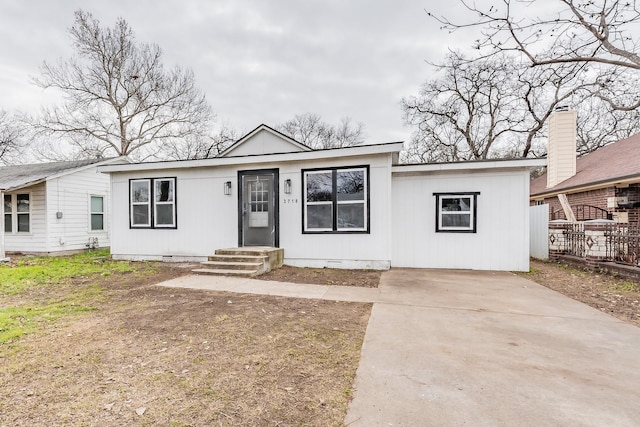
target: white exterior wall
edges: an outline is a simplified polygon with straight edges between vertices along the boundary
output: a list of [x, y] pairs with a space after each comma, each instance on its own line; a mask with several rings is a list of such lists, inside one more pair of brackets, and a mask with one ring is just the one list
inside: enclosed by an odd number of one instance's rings
[[[389, 202], [391, 195], [391, 155], [385, 155], [360, 159], [355, 158], [291, 164], [280, 169], [280, 247], [285, 249], [285, 263], [289, 265], [315, 267], [385, 269], [390, 267], [391, 254], [390, 250], [391, 232], [390, 228], [391, 208]], [[369, 211], [370, 233], [302, 234], [302, 178], [301, 169], [332, 167], [365, 166], [369, 164]], [[292, 195], [283, 194], [282, 183], [286, 179], [292, 179]], [[287, 199], [294, 199], [294, 203], [286, 203]]]
[[[219, 248], [238, 247], [238, 170], [279, 169], [279, 246], [284, 249], [285, 263], [291, 265], [323, 267], [324, 266], [351, 268], [390, 268], [390, 225], [391, 209], [388, 201], [391, 196], [391, 154], [380, 155], [321, 160], [247, 164], [239, 166], [225, 166], [175, 169], [163, 171], [117, 172], [112, 173], [112, 230], [111, 251], [115, 258], [138, 259], [203, 259]], [[370, 234], [347, 233], [341, 234], [302, 234], [302, 169], [370, 165]], [[176, 195], [177, 229], [129, 229], [129, 180], [139, 178], [158, 178], [176, 177]], [[284, 194], [283, 183], [285, 179], [292, 179], [292, 194]], [[224, 181], [232, 181], [232, 195], [226, 196], [223, 192]]]
[[[10, 252], [43, 252], [46, 244], [46, 226], [45, 222], [47, 206], [46, 208], [45, 183], [41, 183], [30, 187], [14, 191], [5, 192], [6, 195], [25, 194], [30, 194], [30, 231], [27, 233], [16, 233], [17, 225], [14, 220], [13, 233], [5, 233], [5, 251]], [[13, 208], [15, 217], [16, 207], [14, 203]]]
[[[401, 267], [468, 269], [487, 270], [529, 271], [529, 171], [524, 169], [506, 172], [486, 171], [427, 173], [416, 173], [410, 174], [394, 173], [392, 180], [393, 223], [392, 228], [392, 267]], [[481, 192], [477, 197], [477, 233], [464, 233], [436, 232], [436, 198], [432, 193]]]
[[[47, 211], [47, 218], [49, 226], [46, 250], [49, 252], [86, 250], [90, 238], [98, 238], [99, 247], [110, 247], [109, 234], [110, 229], [109, 218], [109, 209], [110, 181], [108, 175], [97, 173], [96, 167], [90, 168], [49, 180], [46, 187]], [[90, 226], [90, 195], [103, 196], [104, 206], [104, 231], [91, 231]], [[62, 212], [62, 218], [56, 218], [56, 212]]]

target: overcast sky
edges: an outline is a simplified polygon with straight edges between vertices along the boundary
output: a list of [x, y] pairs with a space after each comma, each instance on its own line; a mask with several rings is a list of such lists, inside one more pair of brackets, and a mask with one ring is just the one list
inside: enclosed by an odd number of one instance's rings
[[[311, 112], [320, 114], [326, 121], [337, 124], [341, 117], [348, 116], [366, 126], [366, 144], [410, 139], [411, 129], [402, 126], [401, 98], [417, 93], [422, 82], [429, 77], [430, 68], [425, 60], [437, 62], [443, 58], [449, 46], [472, 44], [463, 34], [448, 35], [423, 10], [435, 7], [427, 0], [329, 0], [311, 1], [289, 0], [183, 0], [177, 1], [135, 0], [84, 1], [74, 0], [1, 0], [0, 8], [0, 109], [34, 111], [56, 97], [29, 83], [29, 76], [36, 76], [43, 60], [54, 62], [73, 53], [67, 30], [73, 23], [73, 12], [80, 8], [93, 14], [104, 26], [113, 27], [118, 16], [124, 18], [134, 30], [138, 41], [158, 44], [163, 50], [165, 67], [180, 65], [193, 70], [198, 84], [220, 119], [243, 134], [262, 123], [273, 126], [301, 113]], [[456, 13], [455, 2], [446, 2], [447, 14]]]

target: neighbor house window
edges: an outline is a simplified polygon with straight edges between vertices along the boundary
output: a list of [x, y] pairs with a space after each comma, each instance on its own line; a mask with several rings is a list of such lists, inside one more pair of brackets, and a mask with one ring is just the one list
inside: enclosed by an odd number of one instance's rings
[[130, 224], [132, 228], [176, 228], [176, 178], [157, 178], [155, 179], [138, 179], [130, 181]]
[[12, 222], [12, 196], [4, 194], [4, 230], [6, 233], [10, 233], [13, 231]]
[[16, 194], [16, 206], [17, 228], [17, 232], [30, 232], [30, 194]]
[[476, 233], [476, 202], [477, 196], [481, 193], [475, 192], [468, 193], [433, 193], [436, 197], [436, 232], [465, 232]]
[[30, 194], [26, 193], [22, 194], [4, 195], [3, 205], [4, 211], [4, 231], [7, 233], [19, 232], [20, 233], [30, 233], [30, 211], [31, 207], [30, 200]]
[[303, 170], [303, 218], [303, 232], [369, 232], [368, 206], [369, 191], [368, 184], [368, 167], [352, 167], [315, 170]]
[[99, 231], [104, 230], [104, 196], [90, 196], [90, 229], [93, 231]]

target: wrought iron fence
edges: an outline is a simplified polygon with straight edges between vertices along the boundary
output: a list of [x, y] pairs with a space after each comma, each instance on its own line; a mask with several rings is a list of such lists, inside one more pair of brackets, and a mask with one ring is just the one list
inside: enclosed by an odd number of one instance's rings
[[[609, 220], [613, 219], [613, 214], [606, 210], [596, 206], [590, 205], [577, 205], [572, 207], [575, 217], [577, 221], [581, 221], [599, 219], [607, 219]], [[563, 209], [560, 209], [555, 211], [550, 211], [550, 220], [567, 219]]]
[[576, 223], [568, 224], [568, 226], [563, 232], [565, 239], [564, 241], [565, 245], [565, 250], [568, 255], [579, 257], [584, 257], [586, 253], [585, 250], [585, 237], [584, 224], [585, 223], [581, 222]]
[[640, 266], [640, 228], [638, 224], [611, 224], [605, 232], [606, 242], [606, 253], [607, 259], [618, 263], [635, 266]]

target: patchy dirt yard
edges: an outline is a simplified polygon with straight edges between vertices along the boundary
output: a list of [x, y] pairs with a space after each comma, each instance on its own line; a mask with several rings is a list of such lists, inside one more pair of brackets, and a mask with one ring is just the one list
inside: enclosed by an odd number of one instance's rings
[[284, 265], [285, 266], [256, 277], [257, 279], [279, 281], [295, 283], [326, 285], [343, 286], [355, 286], [377, 288], [379, 283], [382, 272], [374, 270], [357, 270], [339, 269], [317, 268], [298, 268]]
[[133, 271], [103, 276], [78, 277], [45, 291], [35, 288], [10, 296], [0, 294], [0, 308], [41, 300], [61, 297], [72, 289], [87, 287], [103, 289], [89, 302], [93, 310], [44, 324], [37, 330], [0, 346], [0, 426], [120, 426], [124, 425], [209, 426], [341, 426], [346, 413], [371, 305], [162, 288], [151, 284], [189, 272], [174, 266], [158, 265], [142, 276]]
[[589, 305], [624, 321], [640, 326], [640, 284], [608, 275], [579, 270], [565, 265], [535, 260], [531, 260], [531, 272], [521, 274], [522, 276], [579, 301]]
[[[0, 320], [15, 307], [49, 307], [49, 311], [33, 331], [0, 344], [0, 426], [66, 425], [77, 426], [163, 425], [172, 426], [214, 425], [219, 426], [342, 426], [350, 396], [371, 305], [156, 287], [152, 284], [188, 273], [188, 269], [161, 263], [120, 264], [109, 273], [81, 273], [46, 287], [14, 285], [11, 292], [0, 293]], [[631, 282], [534, 260], [531, 271], [523, 276], [640, 327], [640, 286]], [[326, 269], [302, 269], [285, 267], [258, 278], [312, 284], [377, 287], [381, 273]], [[53, 320], [57, 309], [67, 309], [67, 315]], [[68, 310], [75, 305], [82, 305], [84, 310]]]

